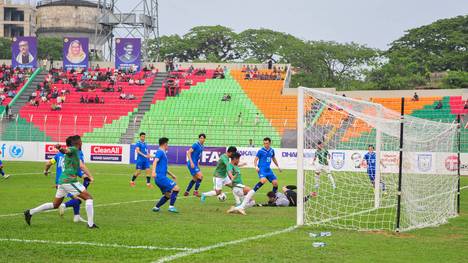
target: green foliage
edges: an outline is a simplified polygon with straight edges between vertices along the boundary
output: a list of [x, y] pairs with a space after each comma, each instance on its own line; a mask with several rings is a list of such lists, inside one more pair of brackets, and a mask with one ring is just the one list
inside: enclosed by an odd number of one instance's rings
[[468, 72], [464, 71], [451, 71], [443, 78], [442, 82], [444, 88], [460, 88], [464, 89], [468, 88]]
[[38, 38], [38, 58], [41, 59], [45, 59], [45, 58], [57, 60], [61, 60], [62, 58], [63, 42], [62, 38], [50, 38], [40, 37], [42, 38]]
[[11, 39], [9, 38], [0, 38], [0, 59], [11, 59], [11, 54], [12, 56], [11, 49]]

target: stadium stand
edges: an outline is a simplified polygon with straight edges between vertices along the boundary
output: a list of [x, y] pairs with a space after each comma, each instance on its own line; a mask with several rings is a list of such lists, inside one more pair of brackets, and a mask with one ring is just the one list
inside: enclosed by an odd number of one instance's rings
[[[32, 123], [40, 130], [46, 133], [48, 138], [59, 141], [69, 134], [83, 134], [103, 125], [111, 123], [123, 116], [127, 116], [132, 113], [139, 103], [145, 90], [152, 82], [154, 76], [143, 72], [132, 74], [127, 74], [109, 69], [97, 69], [99, 70], [80, 73], [74, 72], [61, 72], [55, 71], [48, 75], [42, 86], [38, 88], [35, 94], [31, 94], [30, 102], [23, 106], [19, 112], [19, 116]], [[43, 90], [48, 90], [47, 85], [50, 90], [46, 101], [42, 101], [44, 96], [41, 97]], [[109, 80], [109, 76], [115, 76], [115, 81]], [[135, 84], [143, 79], [145, 83]], [[98, 97], [98, 102], [90, 100]], [[54, 97], [54, 92], [59, 94]], [[62, 107], [57, 109], [58, 104]], [[120, 97], [123, 93], [126, 96]]]
[[9, 66], [3, 65], [0, 68], [0, 115], [4, 111], [6, 107], [17, 94], [21, 89], [28, 79], [32, 72], [32, 70], [22, 69], [13, 69]]
[[175, 97], [169, 97], [152, 105], [150, 109], [143, 118], [140, 130], [146, 132], [149, 143], [156, 143], [158, 138], [162, 136], [169, 136], [172, 145], [190, 145], [199, 133], [207, 133], [207, 145], [217, 146], [224, 145], [229, 142], [238, 146], [245, 146], [249, 145], [249, 139], [258, 144], [267, 136], [272, 137], [274, 147], [280, 144], [280, 136], [253, 102], [249, 98], [237, 82], [229, 73], [225, 72], [225, 79], [208, 79], [204, 82], [200, 82], [195, 86], [183, 87], [180, 95]]

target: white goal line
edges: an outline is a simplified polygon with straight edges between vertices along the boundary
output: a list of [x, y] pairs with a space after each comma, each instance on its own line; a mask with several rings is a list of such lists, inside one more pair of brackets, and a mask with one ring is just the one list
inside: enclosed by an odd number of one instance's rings
[[189, 251], [194, 250], [191, 248], [171, 247], [149, 246], [144, 246], [140, 245], [138, 246], [131, 245], [115, 244], [97, 243], [93, 242], [77, 241], [64, 241], [42, 240], [16, 239], [15, 238], [0, 238], [0, 242], [7, 242], [30, 243], [48, 244], [57, 245], [80, 245], [113, 248], [138, 249], [149, 250], [166, 250], [185, 251]]

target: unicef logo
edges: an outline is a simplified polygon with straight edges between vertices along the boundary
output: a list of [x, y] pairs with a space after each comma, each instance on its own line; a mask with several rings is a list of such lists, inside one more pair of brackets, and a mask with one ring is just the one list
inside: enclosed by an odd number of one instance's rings
[[16, 158], [20, 158], [22, 157], [24, 153], [24, 150], [23, 146], [19, 145], [13, 145], [9, 147], [9, 152], [11, 156], [11, 157]]

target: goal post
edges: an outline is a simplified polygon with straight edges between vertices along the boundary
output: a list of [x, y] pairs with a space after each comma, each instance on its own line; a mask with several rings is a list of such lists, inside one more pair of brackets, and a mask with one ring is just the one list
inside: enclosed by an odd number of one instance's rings
[[[411, 110], [411, 101], [396, 100], [388, 109], [381, 104], [336, 95], [319, 90], [300, 87], [298, 91], [297, 170], [298, 199], [297, 214], [297, 225], [309, 225], [358, 230], [378, 230], [403, 231], [446, 223], [448, 219], [457, 215], [458, 185], [457, 170], [447, 168], [447, 161], [457, 157], [458, 148], [457, 139], [457, 123], [443, 123], [414, 117], [406, 113], [411, 111], [407, 110], [400, 112], [407, 104]], [[321, 151], [318, 159], [314, 159], [317, 148]]]

